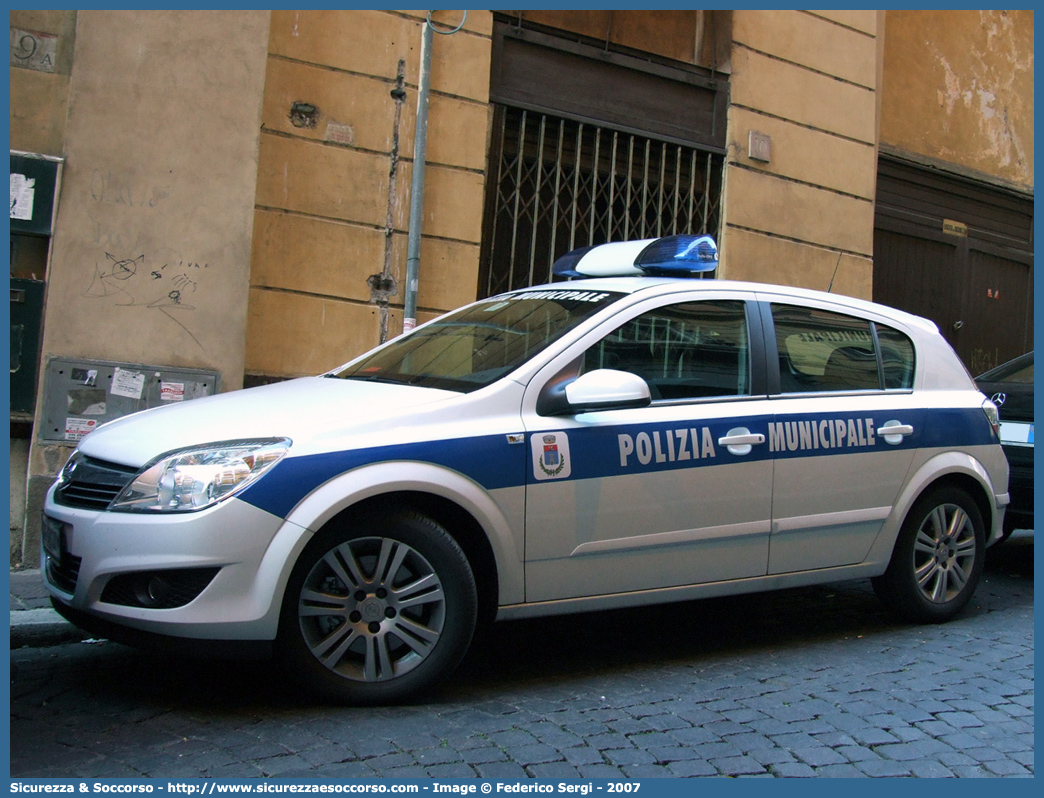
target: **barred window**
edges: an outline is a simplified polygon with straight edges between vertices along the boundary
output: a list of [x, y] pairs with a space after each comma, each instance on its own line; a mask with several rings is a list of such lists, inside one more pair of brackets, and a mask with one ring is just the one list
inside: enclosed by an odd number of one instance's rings
[[687, 233], [708, 233], [718, 237], [723, 156], [687, 146], [541, 113], [498, 105], [495, 112], [493, 158], [489, 180], [492, 184], [486, 210], [484, 261], [479, 294], [490, 296], [508, 290], [551, 281], [551, 264], [562, 254], [582, 246]]

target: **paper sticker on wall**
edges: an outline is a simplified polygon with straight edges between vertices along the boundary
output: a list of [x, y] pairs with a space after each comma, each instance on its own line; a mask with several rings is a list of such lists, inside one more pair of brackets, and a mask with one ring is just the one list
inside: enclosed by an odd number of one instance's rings
[[160, 399], [162, 402], [183, 401], [185, 397], [185, 384], [172, 382], [160, 382]]
[[110, 393], [116, 396], [121, 396], [136, 399], [141, 399], [146, 377], [143, 373], [124, 369], [116, 368], [113, 374]]
[[78, 382], [91, 387], [95, 386], [98, 373], [98, 369], [93, 369], [73, 368], [71, 372], [71, 378], [74, 382]]
[[97, 427], [98, 423], [97, 419], [87, 419], [67, 418], [65, 425], [65, 440], [74, 441], [80, 440]]
[[68, 413], [76, 415], [105, 415], [107, 411], [105, 390], [98, 388], [84, 388], [69, 391], [67, 403]]
[[10, 173], [10, 219], [31, 220], [33, 215], [35, 188], [35, 179], [20, 174]]

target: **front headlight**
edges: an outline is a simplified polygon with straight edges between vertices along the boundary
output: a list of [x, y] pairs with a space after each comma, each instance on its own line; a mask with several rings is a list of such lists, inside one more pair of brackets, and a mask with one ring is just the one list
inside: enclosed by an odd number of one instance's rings
[[110, 506], [109, 510], [144, 512], [183, 512], [203, 509], [235, 494], [260, 477], [283, 457], [292, 443], [288, 438], [220, 442], [168, 452], [150, 463], [119, 494]]

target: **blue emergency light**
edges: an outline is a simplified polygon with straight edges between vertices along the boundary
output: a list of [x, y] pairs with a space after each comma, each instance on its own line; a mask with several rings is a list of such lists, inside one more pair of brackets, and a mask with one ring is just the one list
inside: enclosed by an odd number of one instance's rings
[[560, 257], [552, 266], [553, 276], [569, 279], [589, 277], [632, 276], [646, 275], [688, 277], [710, 275], [718, 267], [718, 249], [710, 235], [674, 235], [662, 238], [602, 244], [575, 249]]

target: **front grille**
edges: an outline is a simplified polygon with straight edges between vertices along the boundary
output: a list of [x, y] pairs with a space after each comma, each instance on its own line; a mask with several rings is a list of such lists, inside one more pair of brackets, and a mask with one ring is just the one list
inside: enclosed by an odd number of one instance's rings
[[138, 472], [138, 468], [119, 465], [81, 455], [67, 476], [67, 481], [55, 492], [55, 499], [58, 504], [67, 506], [87, 509], [104, 510]]
[[71, 554], [67, 551], [63, 551], [60, 558], [51, 555], [47, 556], [46, 567], [49, 582], [55, 587], [65, 593], [70, 595], [74, 594], [82, 559]]
[[216, 567], [137, 572], [117, 575], [108, 582], [101, 596], [102, 602], [124, 606], [160, 609], [169, 609], [183, 606], [194, 600], [210, 583], [220, 569]]

